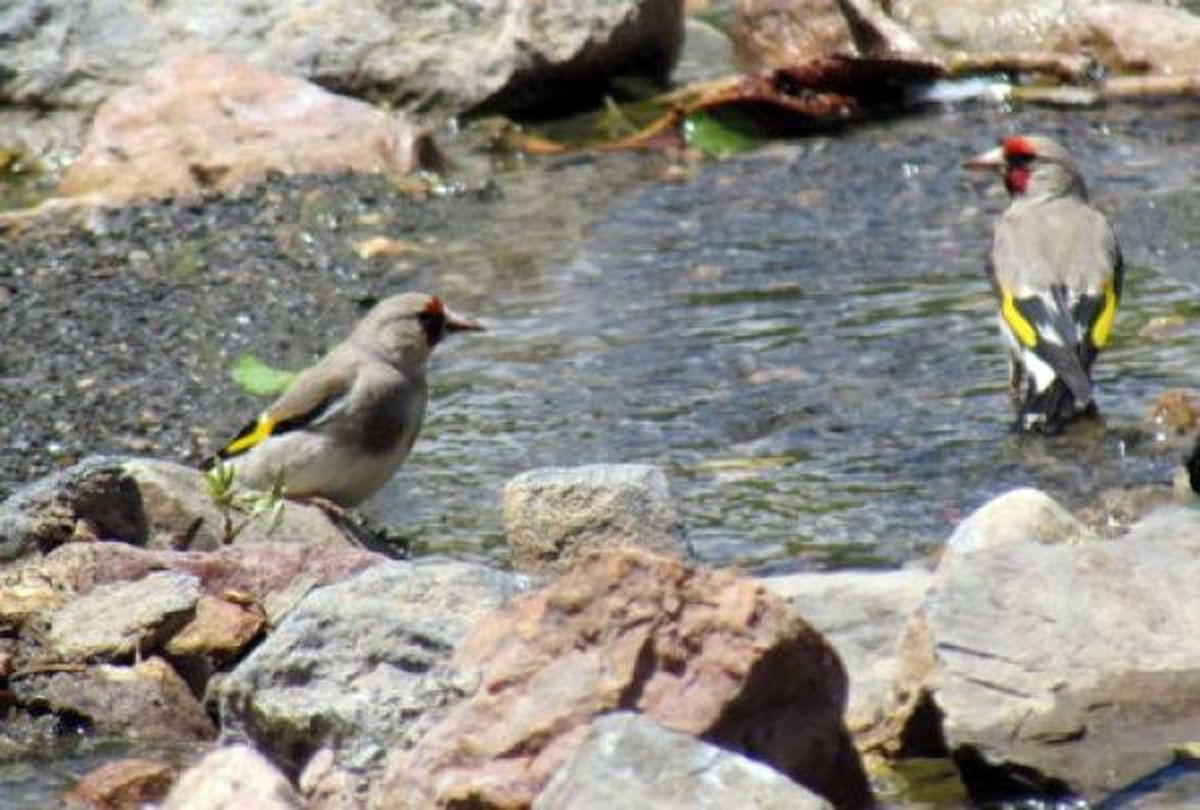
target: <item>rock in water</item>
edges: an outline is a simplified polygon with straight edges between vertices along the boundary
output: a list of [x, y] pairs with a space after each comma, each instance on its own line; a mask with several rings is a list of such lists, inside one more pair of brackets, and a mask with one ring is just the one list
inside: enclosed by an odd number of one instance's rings
[[505, 488], [503, 509], [506, 533], [516, 569], [533, 573], [564, 572], [584, 554], [604, 548], [635, 547], [681, 557], [687, 554], [683, 528], [670, 495], [665, 475], [655, 466], [637, 464], [601, 464], [576, 467], [535, 469], [514, 477]]

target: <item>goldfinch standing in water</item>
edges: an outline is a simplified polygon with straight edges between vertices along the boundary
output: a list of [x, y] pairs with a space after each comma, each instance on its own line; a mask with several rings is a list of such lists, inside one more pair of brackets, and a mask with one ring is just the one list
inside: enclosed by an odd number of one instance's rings
[[999, 147], [966, 161], [965, 168], [999, 171], [1012, 201], [995, 224], [988, 271], [999, 305], [1001, 330], [1011, 352], [1010, 383], [1018, 412], [1017, 429], [1053, 433], [1074, 417], [1095, 412], [1090, 371], [1096, 356], [1109, 340], [1122, 289], [1123, 261], [1115, 235], [1106, 217], [1090, 204], [1084, 182], [1068, 151], [1051, 139], [1035, 136], [1004, 137]]
[[386, 298], [371, 309], [348, 336], [317, 363], [301, 372], [287, 390], [254, 421], [246, 425], [208, 464], [224, 461], [235, 469], [237, 481], [255, 489], [269, 489], [279, 479], [288, 497], [322, 499], [345, 508], [360, 504], [384, 485], [409, 454], [423, 421], [427, 401], [426, 368], [432, 349], [449, 333], [482, 329], [481, 325], [451, 312], [437, 297], [421, 293], [407, 293]]

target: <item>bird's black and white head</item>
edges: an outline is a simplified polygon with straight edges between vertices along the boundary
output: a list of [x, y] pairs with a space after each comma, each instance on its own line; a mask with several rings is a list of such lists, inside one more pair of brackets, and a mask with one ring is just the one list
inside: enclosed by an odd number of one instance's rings
[[435, 346], [448, 334], [464, 331], [481, 331], [485, 328], [477, 322], [457, 314], [445, 306], [439, 297], [423, 293], [405, 293], [386, 298], [375, 305], [355, 328], [350, 339], [381, 355], [394, 365], [401, 366], [411, 363], [424, 363]]
[[1033, 135], [1004, 137], [998, 147], [967, 160], [963, 165], [969, 169], [999, 171], [1003, 177], [1006, 188], [1013, 200], [1054, 197], [1072, 195], [1086, 199], [1087, 193], [1083, 178], [1068, 151], [1055, 141], [1046, 137]]

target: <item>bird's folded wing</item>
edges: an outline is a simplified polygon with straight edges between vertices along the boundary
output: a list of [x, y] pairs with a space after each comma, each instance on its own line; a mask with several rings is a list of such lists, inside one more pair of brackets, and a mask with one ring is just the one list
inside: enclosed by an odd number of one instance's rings
[[1076, 322], [1068, 299], [1069, 293], [1061, 288], [1052, 292], [1017, 297], [1010, 291], [1001, 289], [1001, 314], [1006, 325], [1021, 346], [1047, 363], [1068, 387], [1078, 402], [1086, 402], [1091, 396], [1091, 385], [1081, 352], [1081, 325]]
[[1100, 350], [1104, 348], [1109, 341], [1119, 302], [1119, 295], [1116, 283], [1110, 282], [1105, 284], [1103, 290], [1098, 294], [1080, 296], [1073, 308], [1073, 318], [1080, 325], [1081, 334], [1081, 351], [1086, 363], [1091, 361]]
[[354, 368], [348, 364], [338, 366], [322, 363], [303, 372], [283, 395], [256, 419], [246, 424], [216, 455], [220, 458], [229, 458], [242, 454], [271, 436], [318, 424], [329, 417], [343, 406], [353, 380]]

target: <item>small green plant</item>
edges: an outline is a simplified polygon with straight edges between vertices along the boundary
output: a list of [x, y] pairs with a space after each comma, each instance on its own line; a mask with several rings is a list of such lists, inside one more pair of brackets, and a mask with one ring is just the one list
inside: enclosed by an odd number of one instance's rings
[[244, 529], [263, 514], [268, 515], [266, 532], [271, 535], [281, 523], [285, 503], [283, 476], [278, 475], [269, 490], [263, 491], [236, 487], [236, 469], [231, 465], [219, 461], [203, 473], [211, 498], [223, 515], [222, 544], [230, 545]]

